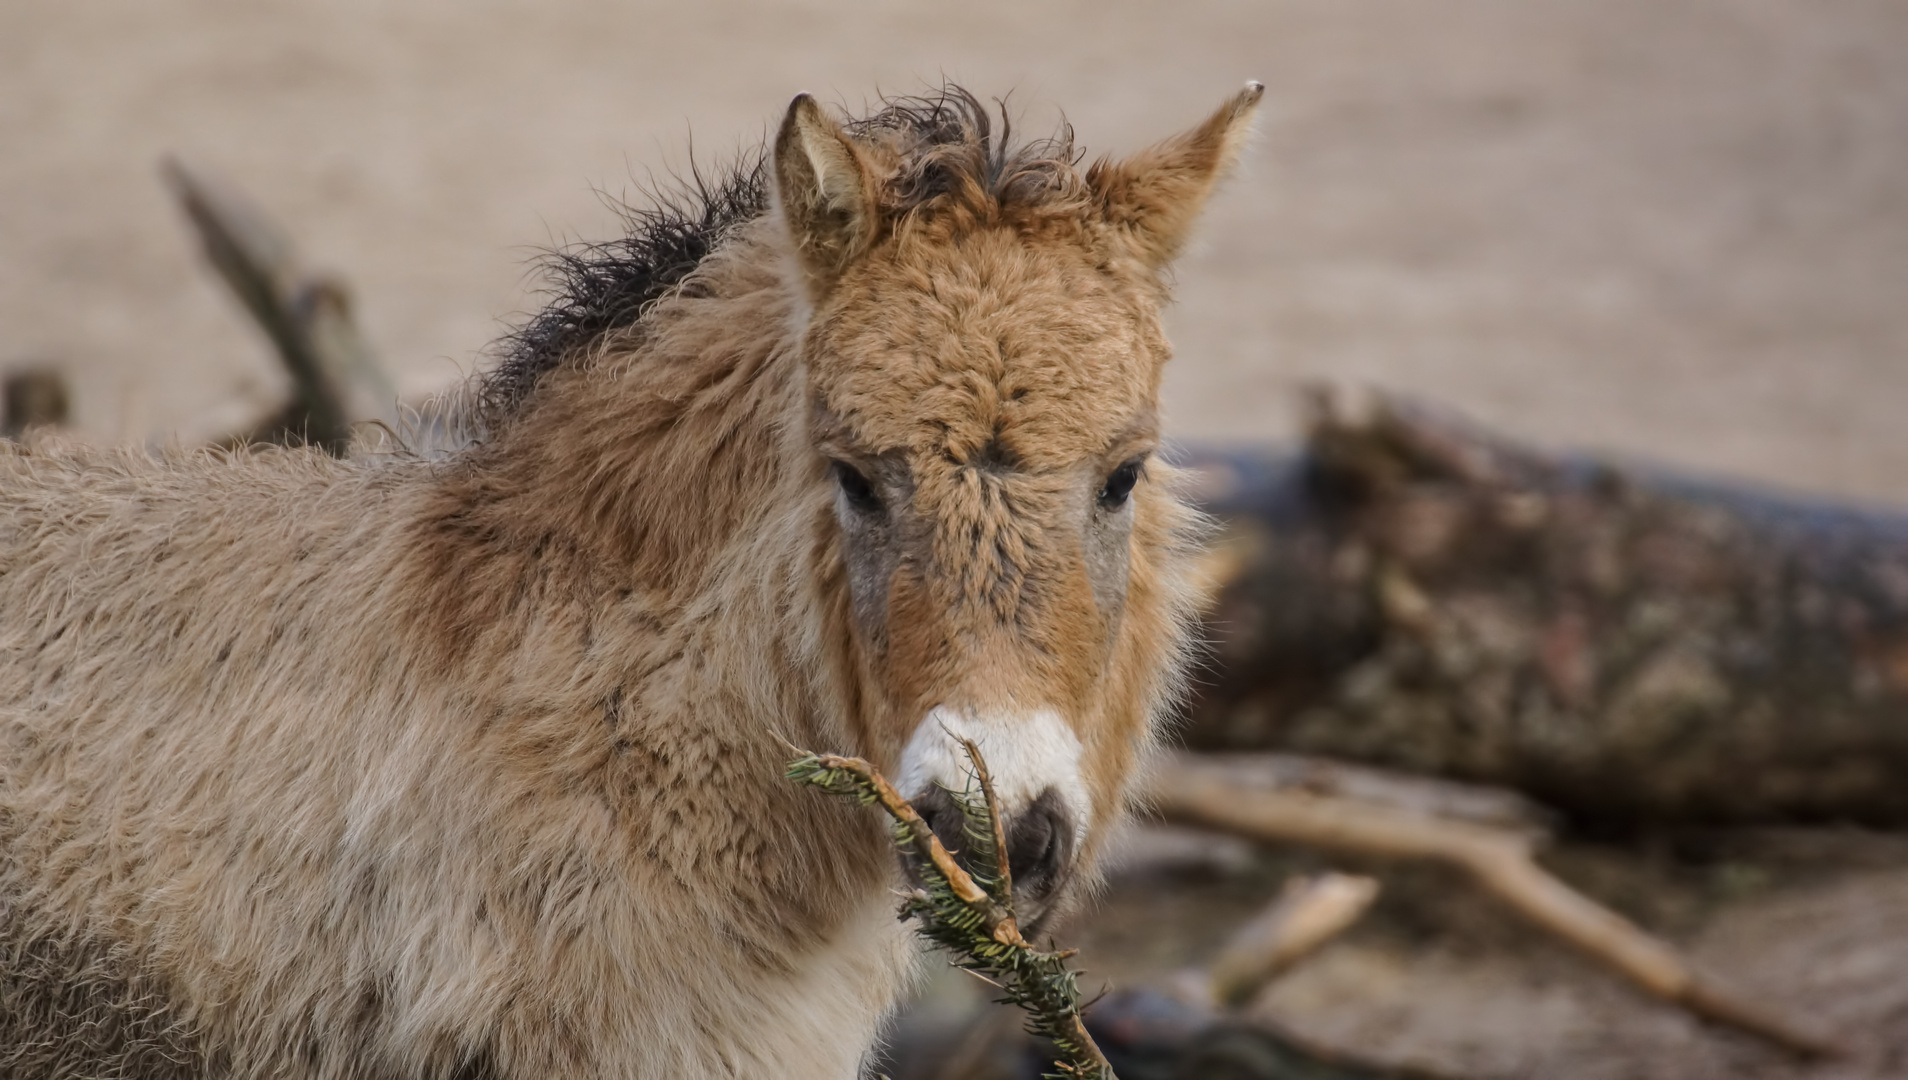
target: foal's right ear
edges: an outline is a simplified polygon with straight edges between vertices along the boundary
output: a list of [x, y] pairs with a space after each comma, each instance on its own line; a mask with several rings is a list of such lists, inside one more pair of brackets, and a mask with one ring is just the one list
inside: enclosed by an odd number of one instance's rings
[[777, 135], [774, 152], [776, 189], [781, 209], [795, 247], [809, 299], [816, 303], [824, 299], [848, 264], [866, 249], [876, 224], [876, 191], [872, 171], [858, 148], [809, 94], [795, 97]]
[[1105, 219], [1126, 242], [1131, 251], [1156, 270], [1164, 268], [1180, 252], [1198, 214], [1216, 182], [1238, 156], [1263, 93], [1263, 85], [1253, 80], [1197, 127], [1118, 163], [1102, 159], [1089, 169], [1086, 181], [1100, 199]]

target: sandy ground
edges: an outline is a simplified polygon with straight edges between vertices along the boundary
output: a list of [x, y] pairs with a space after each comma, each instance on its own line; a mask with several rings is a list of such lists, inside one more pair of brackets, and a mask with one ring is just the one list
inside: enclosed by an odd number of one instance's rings
[[1292, 388], [1326, 377], [1429, 393], [1522, 436], [1858, 496], [1908, 501], [1908, 131], [1908, 8], [1891, 0], [1278, 0], [1183, 3], [610, 3], [599, 0], [333, 0], [324, 4], [266, 0], [9, 0], [0, 6], [0, 367], [52, 361], [75, 374], [79, 424], [97, 438], [201, 437], [235, 427], [267, 408], [281, 380], [260, 343], [202, 268], [155, 175], [159, 157], [173, 152], [251, 189], [360, 290], [363, 317], [410, 395], [456, 380], [510, 320], [535, 304], [525, 263], [538, 246], [615, 228], [595, 190], [635, 194], [631, 178], [687, 162], [757, 139], [794, 91], [808, 88], [848, 103], [949, 75], [987, 94], [1011, 90], [1030, 128], [1043, 128], [1063, 106], [1091, 150], [1131, 148], [1187, 125], [1249, 76], [1271, 87], [1264, 135], [1183, 267], [1168, 404], [1181, 437], [1280, 438], [1293, 430]]

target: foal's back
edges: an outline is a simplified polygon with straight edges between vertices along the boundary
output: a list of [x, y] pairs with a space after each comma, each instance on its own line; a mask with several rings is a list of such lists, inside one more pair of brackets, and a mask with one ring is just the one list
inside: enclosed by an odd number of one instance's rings
[[[257, 921], [248, 916], [273, 896], [325, 896], [290, 878], [347, 853], [343, 807], [377, 766], [379, 733], [370, 721], [393, 710], [376, 674], [404, 662], [389, 631], [389, 570], [416, 469], [353, 466], [307, 451], [265, 450], [229, 457], [0, 445], [0, 963], [0, 1075], [200, 1074], [211, 1068], [187, 1000], [209, 1000], [289, 962], [309, 944], [291, 940], [297, 920]], [[299, 996], [296, 971], [278, 971], [280, 990]]]
[[[201, 453], [166, 457], [78, 448], [27, 449], [0, 442], [0, 716], [8, 741], [0, 777], [15, 792], [40, 770], [139, 769], [195, 749], [194, 741], [228, 739], [207, 716], [269, 715], [276, 699], [349, 690], [349, 684], [313, 682], [349, 671], [368, 644], [359, 633], [381, 618], [377, 598], [415, 491], [407, 466], [374, 468], [341, 463], [313, 451], [262, 450], [231, 457]], [[121, 802], [117, 786], [94, 794]]]

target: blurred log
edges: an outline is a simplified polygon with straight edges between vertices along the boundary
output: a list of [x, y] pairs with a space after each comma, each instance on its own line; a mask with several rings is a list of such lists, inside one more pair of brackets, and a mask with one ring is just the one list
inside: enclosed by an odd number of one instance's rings
[[0, 388], [0, 401], [4, 407], [4, 415], [0, 422], [0, 437], [17, 438], [33, 427], [64, 425], [69, 417], [70, 401], [65, 381], [60, 373], [49, 368], [33, 368], [7, 374]]
[[253, 431], [232, 440], [316, 445], [341, 456], [351, 442], [355, 422], [391, 419], [397, 396], [353, 318], [348, 288], [338, 277], [309, 270], [300, 263], [288, 234], [238, 189], [170, 160], [163, 165], [165, 177], [200, 237], [208, 259], [272, 343], [293, 383], [294, 397], [284, 411]]
[[1224, 831], [1255, 839], [1380, 858], [1433, 860], [1458, 867], [1518, 914], [1651, 994], [1706, 1019], [1747, 1031], [1802, 1055], [1828, 1056], [1841, 1052], [1837, 1043], [1808, 1025], [1744, 997], [1700, 970], [1677, 950], [1555, 878], [1536, 863], [1529, 834], [1467, 822], [1443, 820], [1351, 799], [1240, 782], [1237, 769], [1188, 754], [1163, 762], [1150, 776], [1145, 800], [1168, 821]]
[[1256, 789], [1340, 797], [1421, 817], [1494, 826], [1541, 841], [1552, 833], [1555, 815], [1544, 807], [1510, 790], [1353, 764], [1328, 758], [1273, 752], [1232, 752], [1203, 759], [1200, 767], [1230, 782]]
[[1582, 819], [1620, 825], [1643, 822], [1742, 823], [1805, 820], [1908, 824], [1908, 516], [1814, 503], [1598, 462], [1544, 456], [1406, 403], [1383, 399], [1362, 419], [1322, 402], [1302, 453], [1196, 454], [1205, 504], [1223, 523], [1214, 566], [1223, 583], [1206, 626], [1217, 660], [1182, 736], [1198, 749], [1282, 748], [1509, 786]]

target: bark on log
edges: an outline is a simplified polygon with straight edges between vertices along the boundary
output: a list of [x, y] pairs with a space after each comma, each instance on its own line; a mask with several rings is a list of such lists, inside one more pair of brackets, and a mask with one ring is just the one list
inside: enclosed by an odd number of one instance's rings
[[1514, 787], [1575, 816], [1610, 823], [1836, 820], [1888, 825], [1908, 824], [1908, 516], [1835, 506], [1597, 461], [1542, 455], [1409, 403], [1383, 399], [1357, 419], [1322, 400], [1303, 452], [1196, 454], [1206, 506], [1221, 519], [1219, 593], [1207, 623], [1215, 659], [1182, 737], [1194, 749], [1290, 749]]

